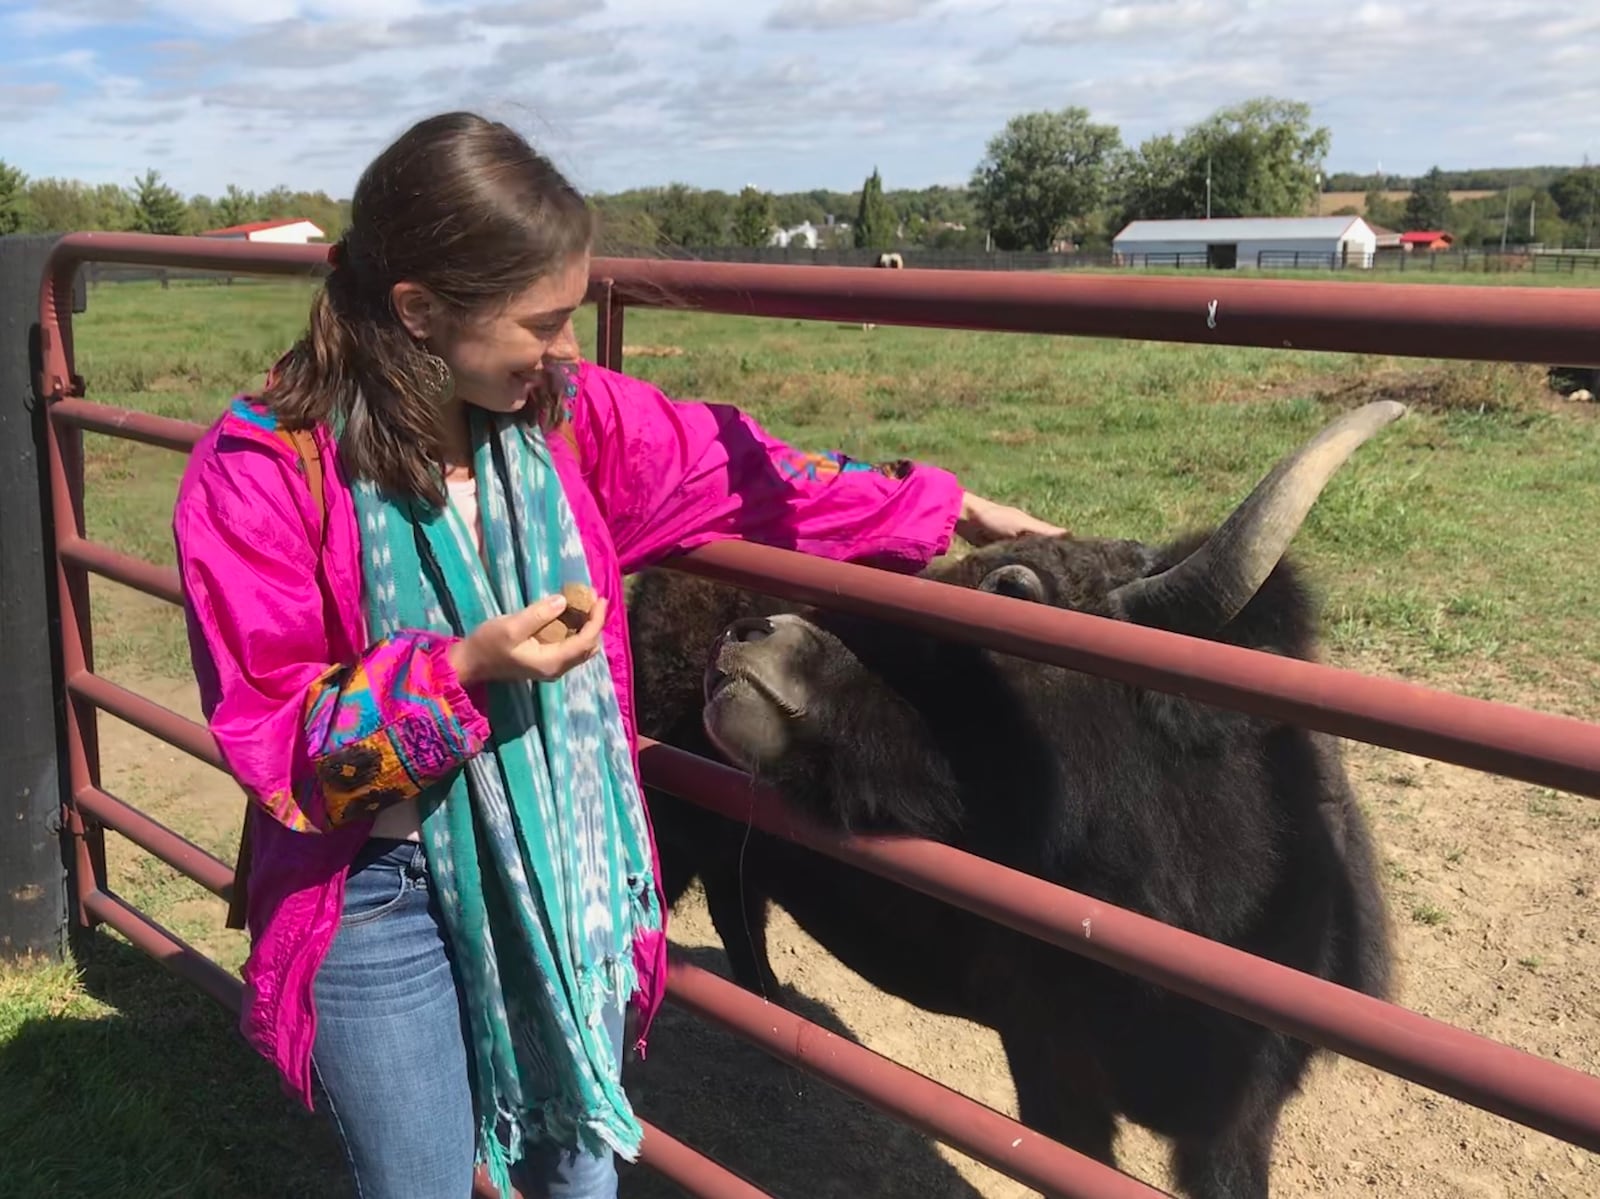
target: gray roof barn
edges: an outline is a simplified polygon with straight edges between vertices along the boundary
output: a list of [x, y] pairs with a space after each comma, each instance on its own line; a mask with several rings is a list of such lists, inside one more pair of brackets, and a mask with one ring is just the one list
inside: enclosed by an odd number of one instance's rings
[[1355, 225], [1364, 223], [1356, 216], [1285, 218], [1229, 218], [1170, 220], [1135, 220], [1114, 237], [1114, 242], [1175, 241], [1193, 241], [1199, 243], [1225, 241], [1253, 242], [1291, 240], [1341, 239]]
[[1216, 269], [1320, 266], [1332, 269], [1341, 266], [1372, 267], [1377, 247], [1376, 238], [1370, 226], [1356, 215], [1326, 217], [1185, 219], [1181, 220], [1135, 220], [1113, 238], [1113, 251], [1125, 265], [1170, 266], [1203, 265]]

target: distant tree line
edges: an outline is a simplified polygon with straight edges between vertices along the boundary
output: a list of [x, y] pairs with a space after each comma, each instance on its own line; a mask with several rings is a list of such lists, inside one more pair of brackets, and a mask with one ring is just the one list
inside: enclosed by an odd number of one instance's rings
[[[1505, 243], [1589, 246], [1600, 233], [1600, 169], [1560, 167], [1444, 171], [1436, 167], [1419, 178], [1320, 172], [1332, 138], [1303, 102], [1263, 96], [1220, 109], [1182, 133], [1165, 133], [1128, 146], [1116, 125], [1097, 123], [1083, 107], [1018, 114], [993, 136], [967, 185], [890, 190], [877, 170], [853, 193], [821, 189], [780, 195], [749, 186], [736, 194], [677, 183], [591, 196], [600, 218], [602, 253], [768, 245], [778, 231], [812, 226], [822, 249], [1048, 250], [1068, 247], [1103, 248], [1130, 219], [1306, 215], [1316, 211], [1319, 191], [1363, 192], [1365, 204], [1345, 209], [1389, 229], [1446, 229], [1461, 246]], [[255, 194], [230, 185], [222, 196], [180, 196], [151, 169], [129, 186], [29, 178], [0, 161], [0, 233], [99, 229], [189, 234], [262, 219], [309, 218], [335, 240], [348, 222], [349, 201], [283, 187]], [[1495, 196], [1455, 204], [1451, 191], [1492, 189]], [[1403, 202], [1387, 194], [1410, 189]]]
[[[1594, 248], [1600, 245], [1600, 168], [1587, 166], [1550, 171], [1545, 182], [1509, 183], [1492, 195], [1456, 201], [1451, 192], [1476, 189], [1454, 187], [1452, 174], [1436, 167], [1414, 181], [1405, 200], [1395, 200], [1385, 191], [1374, 188], [1366, 193], [1363, 205], [1342, 207], [1336, 212], [1362, 215], [1371, 225], [1404, 231], [1448, 231], [1459, 247], [1522, 246], [1532, 243], [1569, 248]], [[1531, 172], [1519, 173], [1526, 178], [1540, 177]], [[1480, 178], [1492, 172], [1478, 172]]]
[[[1446, 189], [1452, 191], [1503, 191], [1508, 188], [1545, 188], [1574, 168], [1568, 166], [1550, 165], [1524, 168], [1484, 168], [1460, 170], [1441, 170], [1439, 174]], [[1388, 173], [1335, 172], [1327, 177], [1324, 184], [1325, 190], [1335, 192], [1410, 191], [1422, 178]]]
[[167, 234], [197, 234], [215, 228], [264, 220], [305, 217], [336, 239], [348, 222], [349, 201], [337, 200], [320, 191], [295, 191], [281, 186], [264, 192], [247, 192], [231, 184], [220, 197], [197, 195], [186, 198], [164, 182], [158, 170], [148, 170], [128, 187], [107, 183], [97, 185], [59, 178], [28, 179], [17, 169], [0, 161], [0, 234], [55, 232], [82, 230], [131, 231]]

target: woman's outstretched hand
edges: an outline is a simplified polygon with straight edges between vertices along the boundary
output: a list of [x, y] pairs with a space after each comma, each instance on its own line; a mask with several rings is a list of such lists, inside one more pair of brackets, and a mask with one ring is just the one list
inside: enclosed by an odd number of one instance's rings
[[979, 546], [1028, 534], [1055, 536], [1066, 534], [1067, 530], [1044, 522], [1017, 508], [999, 504], [968, 492], [964, 496], [960, 515], [955, 526], [956, 533], [971, 544]]
[[446, 655], [464, 687], [483, 682], [517, 680], [552, 681], [593, 657], [598, 650], [606, 612], [606, 599], [597, 598], [585, 624], [574, 634], [551, 645], [536, 639], [534, 634], [557, 618], [567, 605], [564, 597], [555, 594], [518, 611], [484, 621], [465, 638], [455, 643]]

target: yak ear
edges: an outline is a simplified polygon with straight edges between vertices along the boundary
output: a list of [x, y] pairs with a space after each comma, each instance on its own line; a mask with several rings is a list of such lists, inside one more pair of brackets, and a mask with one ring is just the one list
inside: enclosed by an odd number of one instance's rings
[[978, 590], [1037, 603], [1045, 603], [1045, 588], [1038, 574], [1029, 567], [1017, 563], [997, 568], [984, 577], [978, 586]]

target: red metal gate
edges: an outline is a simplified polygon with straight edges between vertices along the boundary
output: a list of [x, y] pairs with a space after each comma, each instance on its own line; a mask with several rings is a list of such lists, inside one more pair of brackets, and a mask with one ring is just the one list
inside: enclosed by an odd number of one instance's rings
[[[1600, 291], [1180, 278], [1151, 279], [597, 260], [589, 296], [597, 305], [596, 359], [619, 368], [626, 306], [665, 305], [758, 316], [1600, 366]], [[734, 770], [649, 741], [640, 752], [647, 781], [664, 790], [1161, 985], [1417, 1082], [1592, 1151], [1600, 1150], [1600, 1079], [931, 842], [837, 836], [800, 824]], [[677, 559], [674, 567], [808, 603], [888, 616], [951, 638], [1591, 797], [1600, 797], [1600, 725], [1514, 707], [774, 549], [722, 543]], [[84, 538], [82, 431], [89, 430], [187, 452], [202, 431], [198, 425], [90, 402], [71, 365], [71, 280], [80, 263], [96, 261], [308, 276], [325, 270], [327, 249], [123, 234], [73, 234], [58, 243], [41, 285], [42, 393], [49, 401], [48, 448], [64, 647], [71, 799], [64, 816], [75, 865], [75, 916], [84, 926], [103, 921], [224, 1004], [238, 1006], [239, 981], [106, 889], [103, 829], [119, 833], [225, 899], [232, 893], [230, 867], [102, 789], [95, 720], [103, 710], [221, 769], [216, 747], [205, 728], [93, 673], [87, 582], [90, 572], [179, 604], [177, 573]], [[1044, 1193], [1096, 1199], [1162, 1194], [921, 1076], [770, 1005], [695, 967], [673, 963], [669, 991], [673, 1000]], [[648, 1127], [643, 1160], [697, 1195], [748, 1197], [762, 1192], [657, 1128]]]

